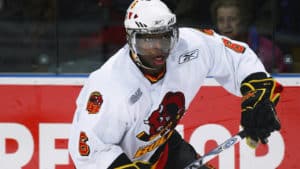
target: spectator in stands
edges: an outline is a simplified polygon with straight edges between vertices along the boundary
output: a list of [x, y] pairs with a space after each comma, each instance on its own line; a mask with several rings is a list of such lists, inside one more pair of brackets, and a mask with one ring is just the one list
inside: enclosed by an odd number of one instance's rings
[[211, 5], [211, 14], [213, 21], [216, 26], [217, 31], [221, 34], [233, 39], [241, 41], [246, 42], [260, 58], [265, 66], [268, 72], [272, 73], [287, 72], [287, 66], [284, 61], [282, 52], [279, 47], [275, 45], [272, 41], [267, 38], [263, 36], [259, 35], [254, 26], [251, 26], [251, 16], [252, 12], [248, 1], [232, 0], [215, 0]]
[[101, 47], [104, 61], [106, 60], [121, 47], [126, 43], [126, 35], [125, 30], [123, 24], [124, 17], [127, 8], [131, 2], [122, 0], [98, 0], [98, 7], [103, 13], [102, 17], [101, 15], [98, 20], [102, 19], [103, 25], [95, 32], [93, 32], [86, 36], [81, 36], [80, 41], [80, 49], [83, 50], [88, 50], [88, 49]]

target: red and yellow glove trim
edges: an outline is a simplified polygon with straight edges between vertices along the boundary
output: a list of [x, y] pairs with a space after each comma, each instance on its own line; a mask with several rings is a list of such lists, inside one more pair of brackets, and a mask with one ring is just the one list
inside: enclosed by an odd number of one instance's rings
[[281, 84], [276, 81], [275, 79], [271, 78], [263, 78], [265, 79], [252, 80], [242, 83], [241, 87], [241, 91], [243, 95], [242, 100], [242, 102], [252, 97], [257, 97], [255, 103], [251, 105], [246, 105], [248, 106], [242, 108], [246, 109], [253, 109], [262, 99], [267, 98], [276, 105], [278, 103], [280, 96], [280, 92], [282, 92], [283, 88]]

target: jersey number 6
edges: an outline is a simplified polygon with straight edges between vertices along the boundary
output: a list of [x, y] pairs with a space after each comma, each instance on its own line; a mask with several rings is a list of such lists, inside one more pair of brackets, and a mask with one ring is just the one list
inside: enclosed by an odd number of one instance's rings
[[88, 156], [90, 152], [90, 148], [89, 147], [86, 143], [88, 140], [88, 138], [85, 132], [81, 132], [80, 134], [79, 143], [79, 152], [81, 156]]
[[236, 43], [232, 43], [230, 40], [223, 38], [222, 38], [224, 45], [229, 48], [238, 53], [244, 53], [245, 49], [245, 47], [243, 47], [243, 46]]

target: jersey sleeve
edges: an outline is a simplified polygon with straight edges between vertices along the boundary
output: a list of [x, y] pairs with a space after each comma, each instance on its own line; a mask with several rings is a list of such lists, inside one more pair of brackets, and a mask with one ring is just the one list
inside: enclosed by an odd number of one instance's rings
[[211, 56], [211, 66], [208, 75], [214, 77], [226, 90], [235, 95], [240, 96], [240, 86], [242, 81], [249, 75], [256, 72], [266, 72], [266, 71], [261, 61], [249, 46], [245, 43], [233, 40], [227, 37], [221, 36], [216, 33], [213, 34], [208, 41], [208, 49]]
[[[120, 142], [127, 128], [126, 115], [126, 110], [125, 105], [121, 103], [122, 98], [115, 97], [113, 91], [107, 92], [110, 89], [104, 85], [100, 85], [102, 80], [96, 79], [93, 76], [88, 79], [86, 84], [83, 87], [76, 101], [76, 109], [71, 128], [69, 142], [69, 151], [73, 161], [77, 169], [107, 169], [111, 164], [123, 151], [119, 145]], [[124, 111], [124, 113], [120, 113], [120, 111]]]

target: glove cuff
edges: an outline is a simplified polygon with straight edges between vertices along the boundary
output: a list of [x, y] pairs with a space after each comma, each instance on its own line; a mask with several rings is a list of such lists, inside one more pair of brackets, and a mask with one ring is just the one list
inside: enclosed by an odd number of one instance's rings
[[258, 101], [266, 99], [270, 100], [276, 106], [279, 100], [280, 94], [283, 90], [283, 86], [274, 79], [271, 77], [267, 77], [266, 73], [262, 72], [257, 72], [259, 73], [254, 73], [250, 75], [242, 82], [240, 90], [242, 95], [243, 95], [243, 101], [248, 99], [249, 97], [253, 97], [255, 94], [257, 98], [257, 102]]

